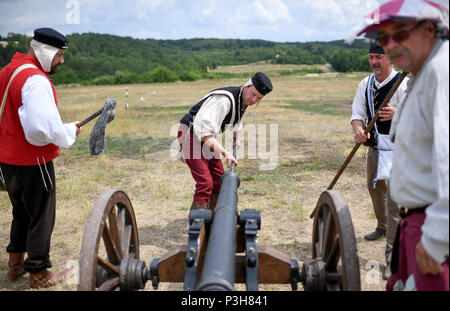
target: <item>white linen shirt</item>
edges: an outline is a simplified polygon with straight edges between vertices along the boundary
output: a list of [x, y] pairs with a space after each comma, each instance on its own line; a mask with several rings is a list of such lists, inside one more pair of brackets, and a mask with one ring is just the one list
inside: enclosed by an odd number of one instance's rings
[[31, 144], [37, 146], [44, 146], [51, 143], [59, 147], [68, 148], [76, 141], [76, 127], [73, 123], [63, 124], [59, 113], [57, 109], [52, 88], [47, 78], [42, 75], [38, 74], [29, 77], [26, 81], [22, 89], [22, 106], [19, 107], [18, 112], [21, 124], [27, 141]]
[[[365, 96], [370, 76], [367, 76], [359, 83], [354, 99], [352, 106], [352, 113], [350, 121], [356, 120], [360, 120], [365, 123], [371, 113], [366, 110], [366, 98]], [[407, 86], [408, 77], [405, 78], [398, 89], [394, 94], [390, 101], [390, 105], [396, 108], [403, 98], [404, 97]], [[378, 89], [382, 87], [391, 81], [395, 76], [398, 72], [395, 70], [393, 68], [391, 73], [385, 80], [380, 83], [376, 79], [374, 84]]]
[[410, 80], [408, 84], [407, 95], [393, 119], [391, 127], [391, 139], [395, 137], [391, 179], [389, 184], [391, 196], [396, 203], [411, 209], [424, 206], [429, 206], [426, 210], [426, 218], [422, 227], [423, 234], [421, 240], [426, 251], [441, 264], [449, 253], [449, 41], [439, 40], [431, 52], [428, 58], [416, 76]]
[[[200, 141], [205, 137], [210, 136], [214, 136], [218, 135], [221, 131], [221, 126], [226, 116], [229, 112], [231, 108], [231, 103], [227, 96], [223, 95], [213, 95], [205, 101], [197, 113], [194, 119], [193, 125], [193, 129], [196, 136]], [[233, 127], [231, 127], [231, 130], [238, 131], [242, 129], [242, 121], [238, 121], [240, 122]], [[236, 111], [235, 114], [235, 118], [238, 118], [240, 112]]]

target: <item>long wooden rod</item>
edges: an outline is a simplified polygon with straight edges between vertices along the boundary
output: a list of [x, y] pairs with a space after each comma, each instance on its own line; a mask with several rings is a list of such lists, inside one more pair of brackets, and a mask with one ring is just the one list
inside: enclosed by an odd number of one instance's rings
[[[377, 111], [374, 117], [371, 121], [366, 128], [364, 132], [367, 135], [373, 127], [376, 121], [378, 120], [380, 111], [385, 107], [386, 107], [404, 79], [408, 74], [408, 72], [403, 72], [399, 78], [393, 86], [385, 99], [382, 104]], [[332, 190], [335, 185], [346, 168], [359, 148], [362, 143], [357, 143], [353, 148], [351, 152], [338, 172], [326, 190]], [[315, 214], [317, 206], [310, 217], [313, 218]]]

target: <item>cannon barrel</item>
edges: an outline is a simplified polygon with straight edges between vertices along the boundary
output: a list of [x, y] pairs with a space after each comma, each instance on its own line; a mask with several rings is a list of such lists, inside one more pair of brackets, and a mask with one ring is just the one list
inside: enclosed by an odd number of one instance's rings
[[236, 233], [237, 217], [237, 190], [240, 184], [240, 177], [232, 171], [224, 174], [221, 179], [221, 187], [211, 227], [209, 239], [200, 281], [197, 287], [198, 291], [230, 291], [234, 290], [235, 276]]

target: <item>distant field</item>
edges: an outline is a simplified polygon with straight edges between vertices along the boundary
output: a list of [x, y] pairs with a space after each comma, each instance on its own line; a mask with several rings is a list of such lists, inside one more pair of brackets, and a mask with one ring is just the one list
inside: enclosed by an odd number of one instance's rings
[[[125, 86], [58, 87], [57, 91], [61, 114], [65, 122], [83, 119], [103, 106], [108, 97], [117, 100], [116, 119], [106, 128], [107, 146], [104, 155], [92, 158], [89, 154], [88, 141], [93, 122], [85, 126], [75, 145], [62, 153], [55, 163], [57, 178], [57, 215], [51, 250], [52, 270], [63, 270], [70, 261], [78, 261], [85, 224], [95, 199], [103, 191], [114, 188], [121, 188], [130, 196], [136, 214], [140, 240], [141, 256], [147, 263], [173, 249], [187, 243], [188, 210], [192, 201], [194, 182], [187, 167], [179, 161], [173, 161], [170, 157], [169, 148], [175, 138], [170, 134], [170, 130], [191, 106], [211, 90], [223, 86], [244, 84], [244, 78], [215, 81], [178, 82], [169, 84], [128, 85], [129, 96], [125, 98]], [[255, 208], [262, 212], [262, 222], [259, 243], [280, 249], [302, 263], [311, 259], [311, 232], [313, 223], [309, 217], [320, 195], [328, 186], [354, 145], [350, 123], [351, 103], [358, 83], [367, 74], [320, 74], [301, 76], [282, 76], [275, 74], [277, 70], [295, 70], [301, 67], [263, 64], [215, 69], [224, 72], [247, 72], [264, 71], [273, 77], [274, 91], [263, 100], [256, 113], [256, 122], [267, 127], [267, 136], [270, 124], [278, 126], [278, 159], [276, 169], [265, 171], [260, 169], [260, 165], [268, 160], [249, 159], [247, 136], [241, 137], [242, 150], [246, 150], [239, 160], [238, 172], [241, 178], [239, 193], [239, 209]], [[367, 273], [372, 272], [367, 264], [376, 261], [384, 268], [384, 241], [366, 242], [363, 237], [377, 226], [365, 184], [365, 149], [361, 148], [335, 187], [342, 192], [350, 207], [355, 228], [360, 258], [362, 290], [384, 290], [385, 284], [381, 277], [366, 279]], [[8, 281], [5, 275], [7, 270], [7, 256], [4, 250], [8, 243], [11, 218], [11, 207], [6, 193], [0, 192], [0, 199], [0, 276], [0, 290], [28, 290], [27, 277], [14, 282]], [[253, 124], [255, 119], [255, 107], [247, 110], [243, 124]], [[289, 285], [261, 285], [261, 290], [291, 290]], [[162, 283], [159, 290], [180, 290], [183, 285]], [[76, 290], [76, 285], [63, 285], [54, 290]], [[153, 290], [149, 281], [145, 290]], [[244, 285], [237, 285], [238, 290], [244, 289]]]
[[246, 65], [226, 66], [219, 66], [211, 72], [225, 73], [242, 74], [251, 74], [259, 71], [263, 72], [269, 75], [279, 75], [283, 71], [298, 71], [304, 69], [309, 69], [316, 68], [324, 70], [330, 65], [282, 65], [274, 64], [267, 62], [263, 61]]

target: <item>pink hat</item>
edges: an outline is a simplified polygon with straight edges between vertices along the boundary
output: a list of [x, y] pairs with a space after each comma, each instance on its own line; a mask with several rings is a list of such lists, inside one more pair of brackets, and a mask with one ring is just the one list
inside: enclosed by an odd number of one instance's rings
[[375, 10], [365, 17], [365, 22], [357, 29], [362, 29], [357, 33], [357, 37], [363, 34], [368, 38], [375, 39], [377, 35], [378, 28], [393, 22], [403, 21], [420, 20], [429, 20], [434, 22], [437, 26], [438, 33], [448, 35], [449, 27], [449, 11], [447, 7], [428, 0], [393, 0], [386, 3]]

